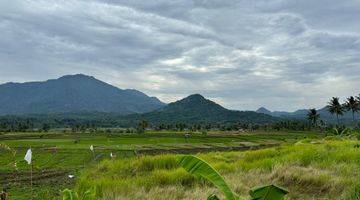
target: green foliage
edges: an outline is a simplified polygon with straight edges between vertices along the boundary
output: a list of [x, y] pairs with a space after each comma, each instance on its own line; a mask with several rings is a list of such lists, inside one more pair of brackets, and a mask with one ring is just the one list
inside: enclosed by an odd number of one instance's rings
[[267, 185], [269, 186], [264, 186], [256, 188], [250, 190], [250, 195], [252, 198], [252, 200], [282, 200], [288, 192], [286, 190], [276, 186], [272, 185]]
[[[245, 151], [200, 153], [196, 155], [211, 164], [221, 174], [230, 178], [225, 180], [237, 194], [241, 194], [243, 198], [250, 199], [247, 187], [253, 187], [265, 182], [285, 186], [291, 189], [291, 193], [287, 195], [285, 199], [355, 199], [359, 196], [360, 176], [360, 154], [359, 141], [342, 138], [338, 140], [328, 138], [324, 140], [314, 140], [308, 139], [278, 147], [251, 151]], [[214, 188], [209, 186], [210, 182], [201, 177], [194, 176], [178, 165], [174, 165], [174, 159], [178, 162], [182, 156], [171, 154], [166, 155], [142, 156], [131, 158], [104, 161], [98, 165], [90, 168], [80, 175], [74, 190], [81, 192], [93, 186], [97, 189], [98, 199], [115, 199], [118, 195], [124, 199], [185, 199], [206, 199], [209, 195], [214, 193]], [[221, 194], [216, 193], [219, 198]]]
[[328, 104], [328, 109], [331, 114], [335, 114], [336, 115], [338, 124], [339, 124], [339, 115], [343, 115], [344, 113], [344, 108], [339, 101], [339, 98], [337, 97], [332, 97], [332, 98]]
[[214, 168], [204, 161], [194, 156], [188, 155], [184, 156], [180, 159], [179, 163], [184, 169], [190, 173], [203, 177], [211, 182], [223, 192], [227, 199], [228, 200], [236, 200], [237, 198], [236, 194], [234, 193], [233, 192], [223, 178]]
[[62, 192], [63, 194], [63, 198], [61, 199], [66, 200], [77, 200], [78, 198], [77, 193], [74, 192], [68, 189], [66, 189]]
[[351, 130], [345, 127], [337, 127], [332, 129], [332, 134], [342, 136], [347, 135], [347, 133], [351, 132], [349, 131]]
[[355, 116], [354, 114], [360, 110], [360, 105], [359, 101], [354, 97], [352, 96], [348, 98], [347, 99], [344, 105], [345, 109], [347, 109], [347, 110], [352, 112], [353, 121], [354, 119], [355, 121]]
[[209, 200], [220, 200], [215, 194], [213, 194], [211, 195], [206, 199]]
[[308, 120], [313, 124], [311, 125], [315, 126], [317, 122], [320, 117], [320, 113], [319, 115], [317, 111], [314, 107], [312, 110], [311, 108], [308, 112], [307, 117], [308, 115]]
[[79, 195], [78, 193], [68, 189], [64, 189], [62, 193], [63, 193], [63, 200], [95, 200], [95, 194], [94, 190], [89, 190], [85, 191], [82, 195]]
[[[213, 167], [203, 160], [194, 156], [186, 155], [181, 158], [179, 164], [187, 171], [192, 174], [197, 175], [203, 177], [211, 182], [219, 189], [223, 192], [227, 200], [236, 200], [241, 198], [232, 191], [221, 175], [216, 171]], [[268, 186], [263, 186], [251, 190], [250, 193], [252, 200], [282, 200], [288, 192], [283, 189], [273, 185], [266, 185]], [[208, 200], [216, 200], [219, 198], [215, 195], [208, 196]]]

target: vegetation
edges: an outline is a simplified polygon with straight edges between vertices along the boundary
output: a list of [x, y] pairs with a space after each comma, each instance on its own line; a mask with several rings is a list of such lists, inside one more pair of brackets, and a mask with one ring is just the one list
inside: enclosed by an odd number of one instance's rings
[[[280, 185], [289, 189], [288, 199], [337, 199], [353, 200], [360, 198], [360, 172], [360, 150], [358, 141], [329, 138], [321, 140], [304, 140], [294, 143], [268, 149], [242, 152], [216, 152], [196, 155], [202, 159], [206, 160], [228, 180], [228, 184], [236, 192], [246, 198], [250, 198], [247, 191], [254, 186], [266, 183]], [[91, 187], [95, 186], [97, 199], [115, 199], [120, 196], [126, 199], [206, 199], [211, 192], [224, 199], [224, 194], [218, 192], [209, 182], [200, 177], [188, 174], [185, 170], [178, 166], [177, 162], [181, 155], [158, 155], [156, 156], [143, 156], [118, 160], [106, 160], [97, 166], [83, 172], [75, 187], [77, 192], [81, 193]]]
[[310, 109], [308, 113], [308, 120], [311, 121], [312, 125], [314, 126], [316, 125], [319, 118], [320, 118], [320, 114], [318, 114], [316, 109], [314, 108], [312, 109]]
[[[185, 170], [192, 174], [200, 176], [206, 179], [214, 184], [218, 189], [222, 191], [227, 200], [239, 200], [243, 198], [236, 194], [230, 189], [230, 186], [226, 183], [224, 179], [214, 168], [204, 161], [199, 158], [190, 155], [186, 155], [181, 157], [179, 163]], [[266, 185], [268, 186], [263, 186], [250, 190], [250, 195], [252, 199], [273, 200], [282, 200], [288, 191], [273, 185]], [[211, 194], [207, 199], [219, 199], [215, 194]]]
[[333, 97], [328, 104], [328, 108], [330, 113], [333, 114], [335, 114], [337, 118], [337, 122], [339, 125], [339, 115], [343, 115], [344, 109], [342, 105], [340, 104], [339, 99], [338, 97]]
[[352, 96], [348, 98], [347, 99], [347, 100], [344, 105], [344, 107], [348, 110], [352, 112], [352, 116], [354, 121], [355, 121], [355, 112], [358, 112], [360, 109], [360, 105], [359, 105], [360, 103]]
[[358, 98], [357, 96], [356, 98], [353, 96], [348, 97], [344, 104], [341, 104], [338, 97], [333, 97], [328, 104], [328, 108], [329, 112], [336, 115], [338, 125], [340, 124], [339, 121], [339, 116], [343, 115], [346, 110], [349, 111], [351, 111], [353, 121], [355, 121], [355, 113], [359, 111], [360, 111], [360, 94]]
[[[332, 98], [327, 108], [337, 117], [337, 126], [325, 122], [316, 109], [309, 109], [307, 120], [275, 120], [270, 123], [265, 123], [267, 115], [230, 111], [200, 96], [195, 95], [152, 113], [124, 117], [112, 114], [78, 115], [74, 118], [64, 115], [41, 115], [16, 117], [12, 116], [0, 117], [0, 152], [2, 156], [0, 160], [0, 182], [7, 190], [11, 199], [57, 199], [62, 195], [60, 191], [67, 187], [75, 190], [63, 190], [64, 199], [115, 199], [119, 196], [129, 199], [211, 199], [236, 199], [240, 196], [245, 199], [257, 199], [266, 192], [282, 195], [283, 190], [273, 186], [273, 184], [284, 186], [290, 190], [289, 199], [360, 199], [359, 166], [359, 155], [360, 123], [356, 126], [355, 114], [359, 109], [359, 97], [349, 97], [345, 103], [341, 104], [339, 98]], [[34, 188], [30, 187], [29, 172], [30, 168], [23, 159], [24, 153], [30, 146], [33, 151], [33, 176]], [[353, 125], [349, 127], [338, 118], [347, 111], [351, 111], [353, 115]], [[129, 128], [118, 128], [118, 124], [127, 124]], [[178, 155], [200, 153], [195, 157]], [[270, 184], [265, 187], [253, 188], [264, 184]], [[89, 151], [89, 146], [94, 146], [94, 151]], [[219, 188], [224, 193], [219, 193], [214, 186]], [[128, 119], [135, 119], [128, 125]], [[251, 117], [243, 119], [243, 114]], [[254, 123], [250, 121], [260, 116]], [[240, 150], [253, 150], [241, 153]], [[162, 154], [157, 156], [152, 156], [148, 154]], [[258, 150], [266, 147], [271, 149]]]

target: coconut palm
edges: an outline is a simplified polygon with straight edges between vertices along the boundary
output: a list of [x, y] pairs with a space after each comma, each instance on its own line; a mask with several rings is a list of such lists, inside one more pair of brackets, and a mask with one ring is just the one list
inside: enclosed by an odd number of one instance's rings
[[344, 106], [349, 112], [351, 109], [352, 113], [353, 120], [355, 120], [355, 112], [358, 112], [360, 110], [359, 106], [359, 102], [352, 96], [346, 99], [348, 100], [345, 102]]
[[329, 112], [334, 115], [335, 114], [337, 118], [337, 122], [339, 125], [339, 116], [344, 114], [343, 113], [344, 109], [342, 105], [340, 104], [339, 99], [338, 97], [332, 97], [332, 98], [328, 104], [327, 109], [328, 107]]
[[308, 112], [307, 117], [308, 115], [308, 120], [313, 124], [311, 125], [315, 126], [317, 122], [320, 117], [320, 114], [318, 114], [316, 109], [314, 107], [312, 110], [311, 108]]

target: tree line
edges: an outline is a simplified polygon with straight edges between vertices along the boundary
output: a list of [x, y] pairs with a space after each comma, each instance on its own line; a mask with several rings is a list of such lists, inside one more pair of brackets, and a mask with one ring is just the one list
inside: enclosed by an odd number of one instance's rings
[[[356, 121], [355, 117], [355, 113], [359, 112], [360, 110], [360, 93], [359, 96], [353, 97], [355, 96], [351, 96], [346, 99], [344, 103], [341, 103], [339, 97], [332, 97], [330, 101], [328, 102], [327, 109], [331, 114], [336, 116], [337, 121], [337, 125], [340, 125], [340, 116], [341, 116], [347, 111], [351, 111], [352, 115], [353, 121]], [[321, 117], [317, 110], [314, 108], [310, 109], [309, 110], [307, 116], [309, 121], [310, 121], [313, 126], [317, 126], [319, 121]]]

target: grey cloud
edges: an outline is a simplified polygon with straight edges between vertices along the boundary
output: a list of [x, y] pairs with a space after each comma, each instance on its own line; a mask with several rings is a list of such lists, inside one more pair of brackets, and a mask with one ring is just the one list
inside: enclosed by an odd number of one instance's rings
[[304, 107], [319, 107], [325, 104], [324, 97], [353, 95], [359, 92], [355, 86], [359, 84], [360, 64], [360, 26], [357, 20], [360, 16], [360, 3], [355, 0], [339, 3], [339, 1], [293, 1], [281, 0], [271, 1], [229, 0], [223, 1], [209, 0], [205, 1], [165, 0], [148, 1], [136, 0], [92, 0], [74, 0], [63, 2], [54, 0], [16, 1], [9, 2], [0, 1], [0, 82], [13, 81], [43, 80], [66, 74], [81, 73], [92, 75], [123, 88], [135, 88], [167, 101], [171, 101], [193, 93], [201, 93], [233, 109], [255, 109], [260, 106], [266, 106], [272, 109], [292, 110]]

